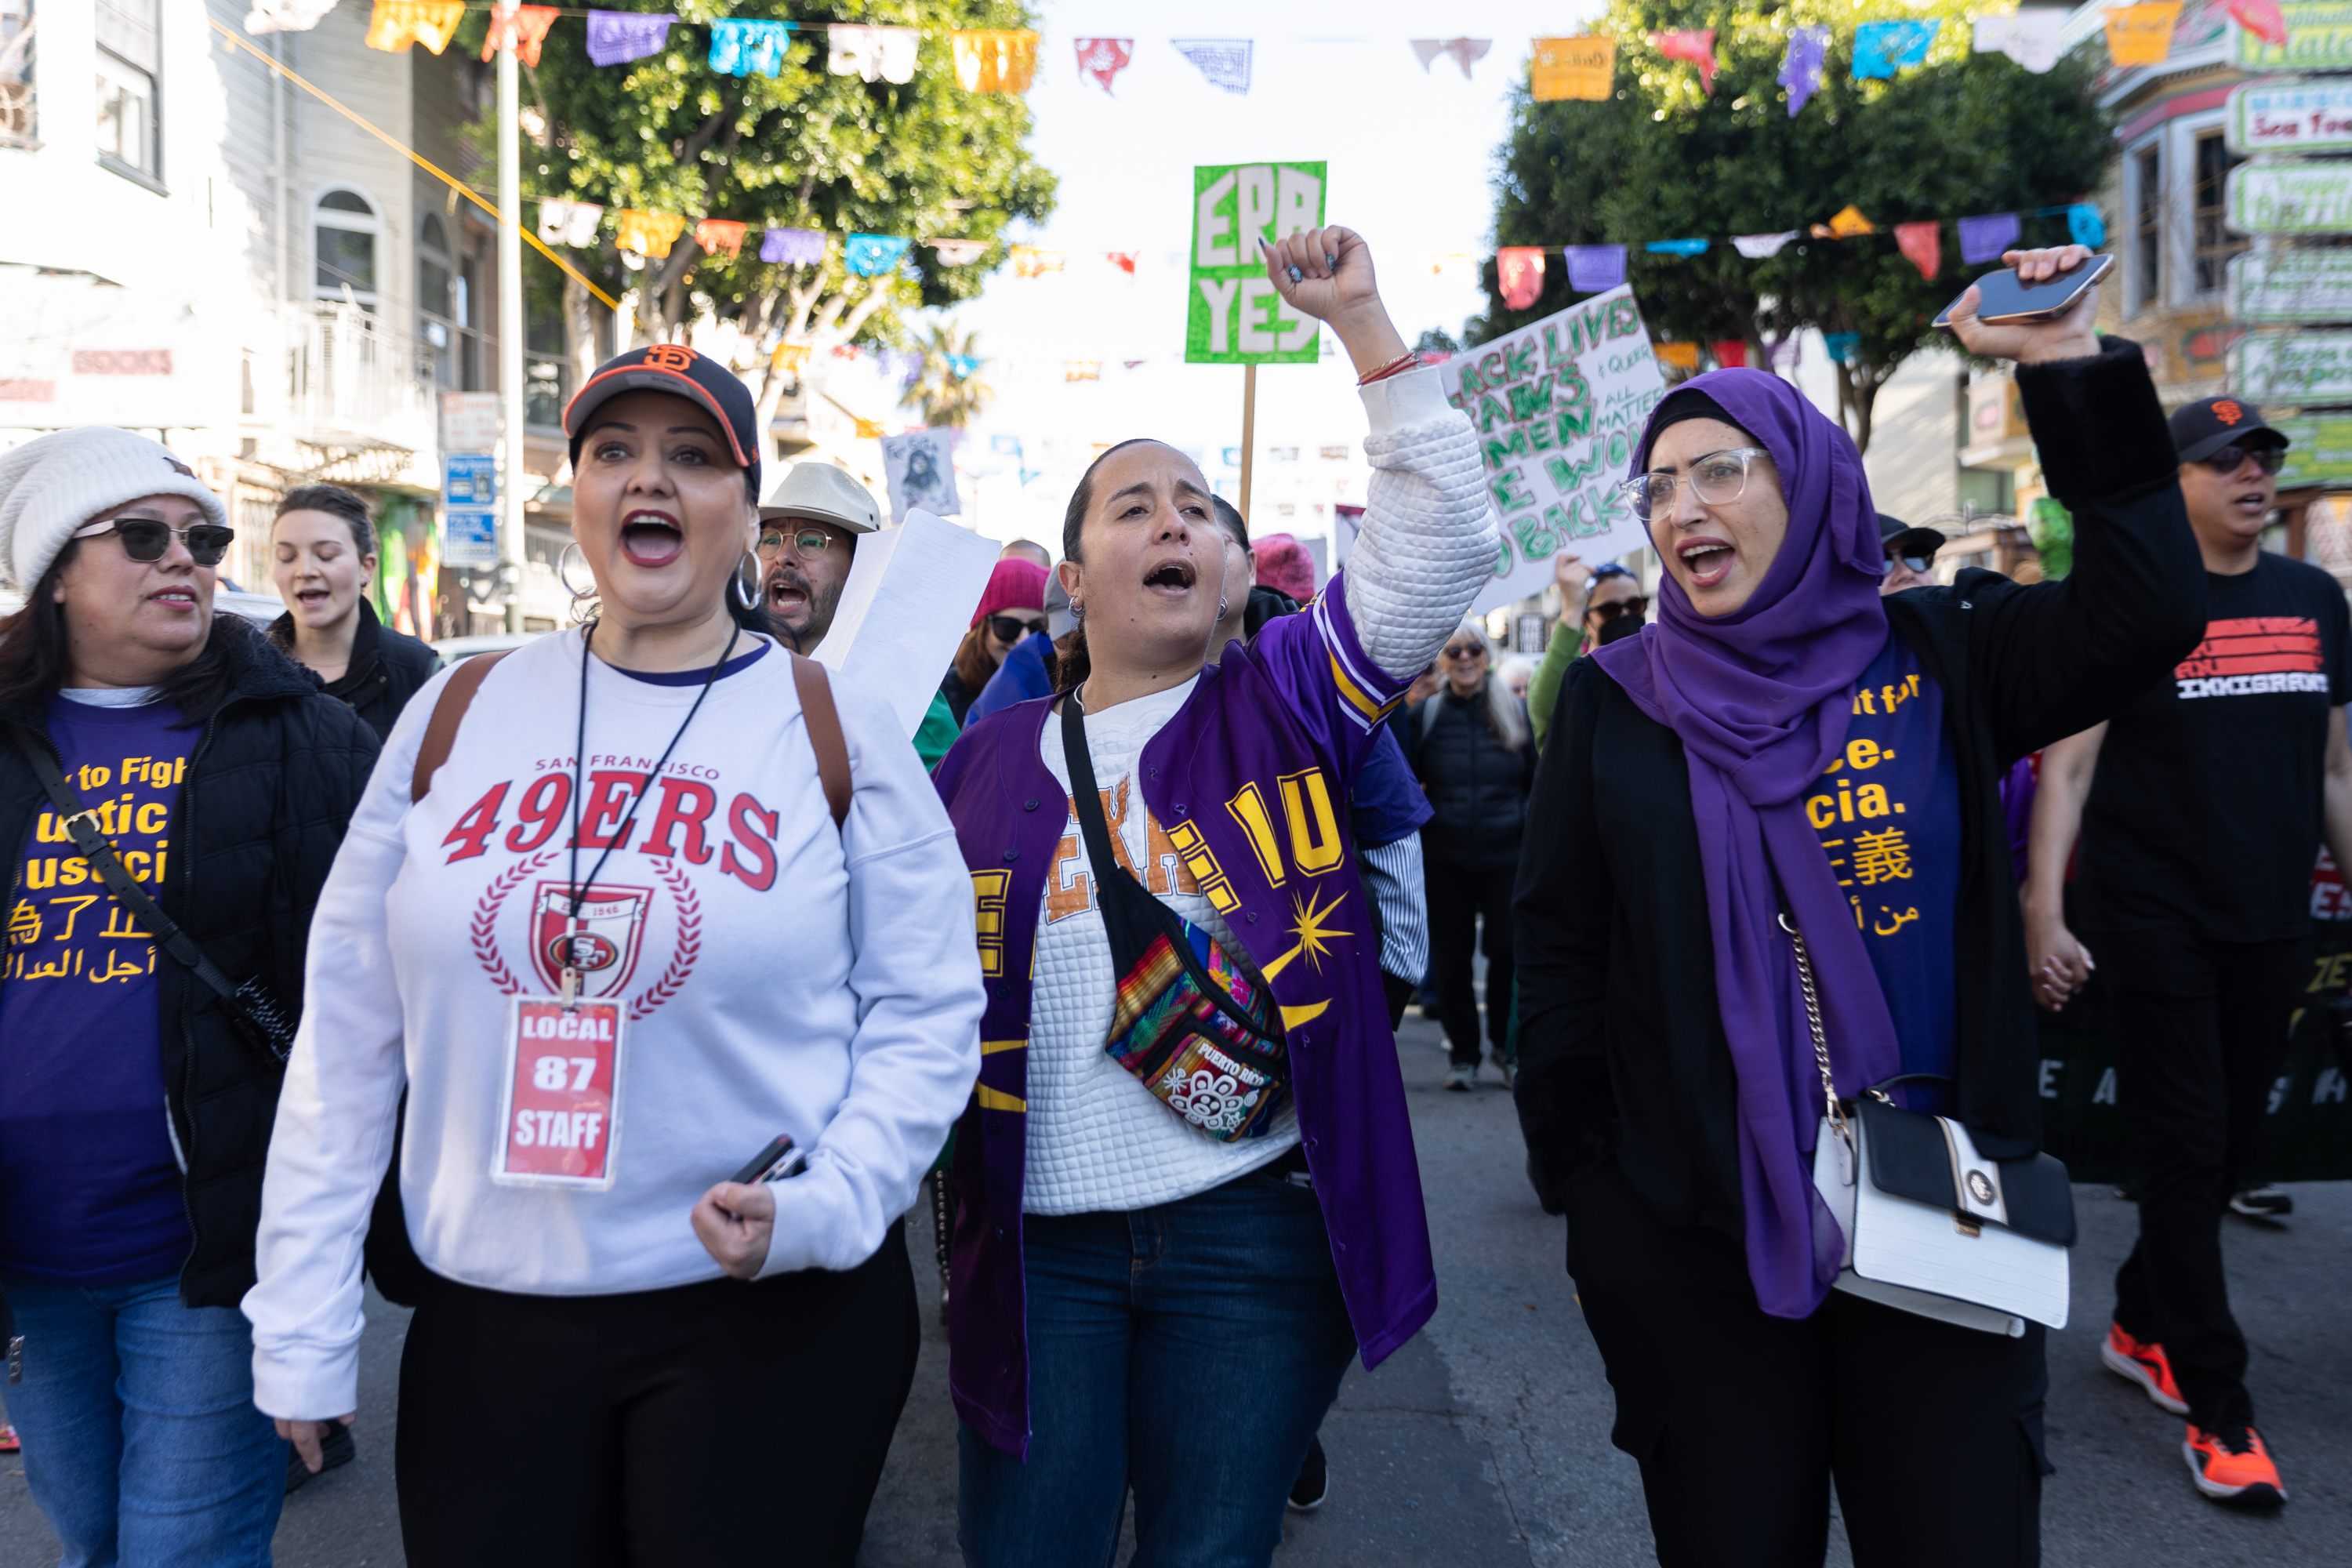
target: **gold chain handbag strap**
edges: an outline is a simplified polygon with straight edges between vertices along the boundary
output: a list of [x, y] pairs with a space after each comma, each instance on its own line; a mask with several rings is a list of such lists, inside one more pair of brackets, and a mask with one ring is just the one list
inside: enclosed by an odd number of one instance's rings
[[1809, 1027], [1822, 1080], [1827, 1119], [1834, 1133], [1848, 1142], [1852, 1142], [1834, 1088], [1832, 1070], [1814, 976], [1806, 942], [1785, 910], [1778, 916], [1781, 928], [1789, 934], [1792, 942]]

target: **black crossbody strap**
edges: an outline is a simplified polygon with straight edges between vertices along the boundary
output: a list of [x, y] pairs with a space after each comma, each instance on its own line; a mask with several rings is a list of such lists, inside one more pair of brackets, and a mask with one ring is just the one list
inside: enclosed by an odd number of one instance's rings
[[110, 842], [102, 836], [92, 815], [63, 774], [47, 743], [20, 725], [11, 727], [16, 743], [47, 790], [66, 829], [79, 849], [121, 903], [140, 921], [173, 958], [192, 971], [236, 1011], [243, 1009], [237, 988], [159, 907], [125, 868]]
[[1199, 963], [1183, 931], [1184, 922], [1120, 866], [1113, 848], [1086, 736], [1082, 704], [1075, 688], [1063, 695], [1063, 736], [1073, 799], [1102, 904], [1116, 973], [1125, 975], [1141, 957], [1149, 938], [1133, 928], [1139, 923], [1165, 935], [1198, 990], [1231, 1021], [1257, 1039], [1278, 1043], [1280, 1032], [1271, 1032], [1238, 1006]]

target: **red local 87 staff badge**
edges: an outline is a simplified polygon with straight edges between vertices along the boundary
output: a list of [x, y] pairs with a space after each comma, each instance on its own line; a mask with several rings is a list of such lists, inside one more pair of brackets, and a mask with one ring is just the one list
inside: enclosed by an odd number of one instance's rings
[[619, 1129], [618, 1090], [626, 1009], [621, 1001], [579, 999], [568, 1006], [560, 999], [512, 997], [501, 1105], [501, 1127], [490, 1173], [495, 1184], [609, 1190], [614, 1179], [614, 1152]]

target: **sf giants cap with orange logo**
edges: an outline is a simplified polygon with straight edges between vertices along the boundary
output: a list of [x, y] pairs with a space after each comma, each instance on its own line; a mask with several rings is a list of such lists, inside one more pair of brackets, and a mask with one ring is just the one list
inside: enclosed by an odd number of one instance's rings
[[669, 393], [697, 403], [713, 416], [730, 444], [733, 458], [745, 471], [748, 494], [758, 497], [761, 468], [756, 405], [740, 379], [720, 362], [682, 344], [662, 343], [627, 352], [606, 361], [581, 388], [565, 410], [563, 424], [575, 471], [583, 437], [593, 415], [602, 403], [622, 393], [642, 390]]
[[2243, 398], [2223, 395], [2188, 404], [2170, 415], [2169, 426], [2178, 456], [2182, 462], [2200, 461], [2228, 445], [2240, 444], [2253, 447], [2286, 447], [2289, 437], [2264, 424], [2259, 407]]

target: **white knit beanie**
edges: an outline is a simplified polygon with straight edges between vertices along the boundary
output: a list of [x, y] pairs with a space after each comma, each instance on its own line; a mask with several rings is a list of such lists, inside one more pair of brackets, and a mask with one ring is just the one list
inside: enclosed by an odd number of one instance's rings
[[200, 504], [212, 522], [226, 526], [228, 520], [220, 500], [167, 447], [117, 426], [87, 426], [47, 434], [0, 455], [0, 587], [29, 594], [78, 529], [114, 508], [151, 495], [178, 495]]

